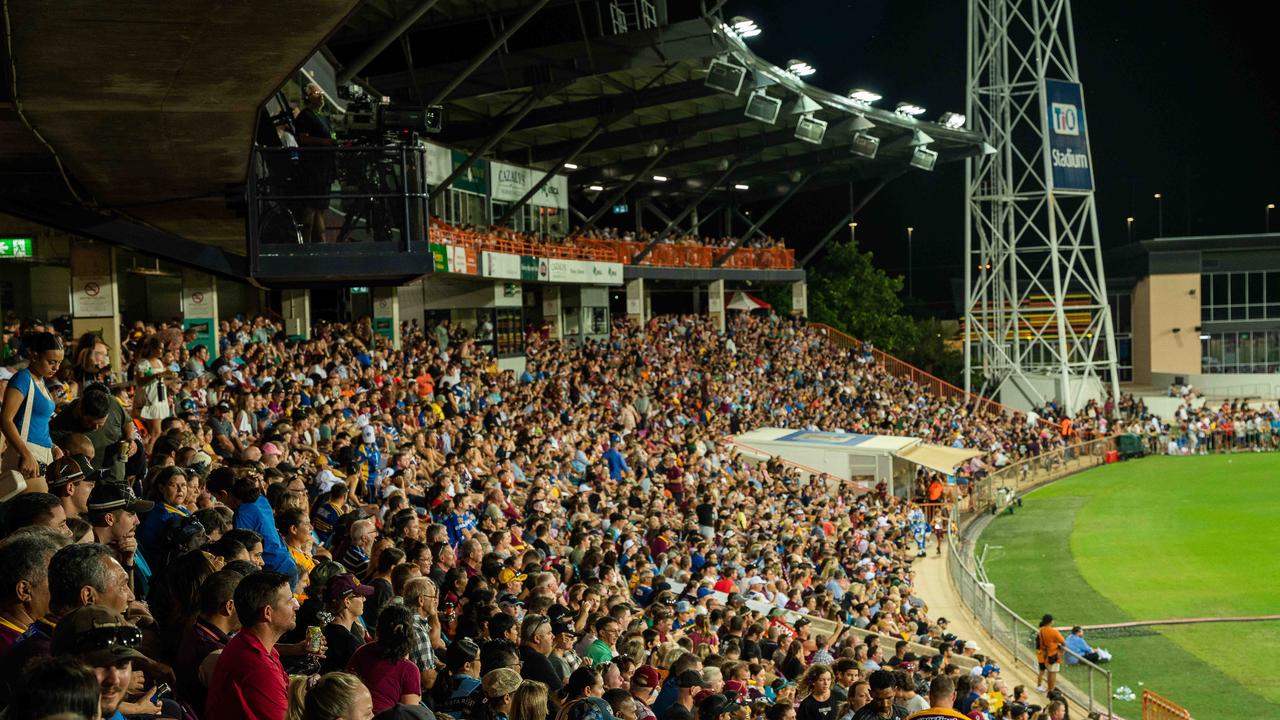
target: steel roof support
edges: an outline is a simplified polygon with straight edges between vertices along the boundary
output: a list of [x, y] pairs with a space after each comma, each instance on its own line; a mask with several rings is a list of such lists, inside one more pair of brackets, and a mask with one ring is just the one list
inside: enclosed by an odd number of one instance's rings
[[570, 163], [594, 141], [605, 130], [605, 124], [602, 120], [591, 132], [590, 131], [570, 153], [563, 158], [536, 183], [517, 201], [509, 207], [495, 224], [504, 225], [521, 208], [548, 183], [552, 180], [558, 170], [562, 169], [566, 163]]
[[632, 264], [637, 265], [649, 255], [655, 247], [666, 239], [674, 228], [690, 214], [697, 206], [708, 198], [741, 164], [748, 155], [736, 157], [729, 166], [714, 182], [710, 183], [704, 191], [681, 211], [674, 219], [668, 220], [665, 228], [633, 258]]
[[[518, 18], [472, 59], [464, 69], [455, 75], [445, 87], [441, 89], [428, 105], [437, 105], [441, 103], [460, 85], [501, 47], [540, 10], [548, 4], [549, 0], [537, 0]], [[510, 132], [508, 128], [502, 135]]]
[[[847, 227], [857, 215], [884, 186], [903, 173], [896, 173], [884, 178], [865, 194], [859, 202], [835, 225], [824, 236], [798, 263], [798, 267], [803, 267], [820, 252], [842, 227]], [[852, 198], [852, 188], [850, 194]]]
[[763, 224], [769, 220], [779, 210], [807, 184], [812, 175], [806, 175], [798, 182], [748, 229], [749, 230], [723, 254], [714, 260], [713, 267], [720, 267], [760, 230]]
[[586, 229], [594, 228], [595, 224], [613, 205], [616, 201], [622, 197], [639, 183], [641, 179], [645, 176], [664, 159], [671, 150], [671, 146], [669, 145], [664, 148], [647, 163], [644, 168], [633, 174], [630, 180], [611, 194], [608, 198], [587, 220]]
[[507, 123], [503, 127], [481, 146], [472, 152], [463, 163], [458, 166], [446, 179], [430, 191], [427, 200], [432, 201], [454, 182], [459, 177], [481, 156], [491, 150], [510, 130], [517, 123], [537, 105], [543, 96], [539, 93], [532, 92], [518, 104], [519, 109], [511, 115]]
[[337, 84], [342, 85], [348, 82], [384, 51], [440, 1], [438, 0], [423, 0], [419, 4], [392, 27], [376, 40], [350, 64], [342, 69], [337, 76]]

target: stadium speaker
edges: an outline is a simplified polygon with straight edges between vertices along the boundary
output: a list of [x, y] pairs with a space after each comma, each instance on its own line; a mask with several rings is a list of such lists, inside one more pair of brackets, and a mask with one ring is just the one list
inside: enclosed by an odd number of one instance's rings
[[800, 117], [796, 127], [795, 135], [796, 139], [813, 144], [818, 145], [822, 143], [828, 124], [827, 122], [813, 117], [810, 115], [805, 115]]
[[756, 91], [749, 97], [745, 111], [745, 116], [769, 124], [774, 124], [780, 112], [782, 104], [781, 100], [771, 97], [763, 91]]
[[880, 142], [880, 138], [864, 132], [858, 132], [853, 136], [850, 148], [851, 153], [856, 156], [868, 159], [874, 159], [877, 153]]
[[910, 165], [919, 169], [927, 171], [932, 171], [938, 158], [938, 153], [923, 147], [917, 147], [912, 156], [910, 161]]
[[736, 96], [740, 94], [747, 72], [745, 68], [735, 65], [724, 60], [715, 59], [710, 62], [705, 85], [715, 90]]

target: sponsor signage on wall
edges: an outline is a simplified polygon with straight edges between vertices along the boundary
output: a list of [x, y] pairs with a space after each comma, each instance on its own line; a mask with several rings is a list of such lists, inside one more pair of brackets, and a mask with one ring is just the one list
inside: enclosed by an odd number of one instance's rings
[[483, 254], [482, 272], [486, 277], [517, 280], [522, 278], [522, 257], [510, 254], [486, 251]]
[[1091, 162], [1081, 88], [1081, 84], [1057, 80], [1045, 80], [1045, 105], [1047, 112], [1046, 124], [1052, 175], [1052, 185], [1055, 190], [1093, 192]]
[[[489, 168], [491, 199], [504, 202], [517, 202], [546, 176], [542, 171], [492, 161]], [[566, 177], [556, 174], [530, 198], [529, 203], [536, 206], [563, 209], [567, 209], [568, 190]]]

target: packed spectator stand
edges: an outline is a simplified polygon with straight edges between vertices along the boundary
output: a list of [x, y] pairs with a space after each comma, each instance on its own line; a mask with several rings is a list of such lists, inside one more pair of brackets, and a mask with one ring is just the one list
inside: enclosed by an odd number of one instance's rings
[[[126, 335], [127, 378], [111, 377], [103, 341], [90, 334], [71, 344], [35, 325], [7, 347], [3, 412], [5, 486], [0, 563], [5, 573], [0, 613], [0, 691], [10, 720], [70, 712], [69, 717], [113, 717], [248, 718], [426, 717], [591, 720], [662, 718], [824, 720], [901, 717], [951, 699], [960, 712], [1026, 717], [1026, 688], [1012, 688], [913, 591], [916, 510], [941, 484], [960, 497], [991, 468], [1062, 446], [1073, 433], [1106, 432], [1103, 407], [1061, 424], [935, 394], [873, 361], [870, 347], [839, 348], [817, 327], [771, 315], [741, 315], [722, 337], [700, 316], [659, 316], [642, 328], [619, 322], [607, 342], [560, 343], [530, 331], [527, 370], [503, 373], [463, 330], [407, 324], [400, 351], [362, 325], [318, 324], [309, 340], [290, 340], [272, 319], [223, 323], [218, 357], [190, 350], [179, 326], [138, 324]], [[911, 502], [738, 451], [731, 436], [764, 425], [902, 435], [988, 451], [948, 479], [921, 472]]]

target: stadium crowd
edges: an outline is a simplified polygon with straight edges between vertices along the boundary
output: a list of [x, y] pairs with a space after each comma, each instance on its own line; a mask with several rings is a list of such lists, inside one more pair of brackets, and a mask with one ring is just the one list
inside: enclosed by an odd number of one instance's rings
[[[214, 358], [175, 325], [136, 324], [123, 344], [128, 378], [111, 378], [106, 344], [91, 334], [71, 344], [40, 328], [13, 339], [0, 418], [5, 443], [0, 514], [0, 694], [8, 720], [103, 717], [360, 719], [449, 716], [457, 720], [687, 720], [860, 720], [907, 717], [1063, 717], [1061, 701], [1039, 709], [1022, 686], [1010, 688], [972, 640], [956, 638], [913, 589], [913, 505], [885, 493], [741, 454], [725, 438], [761, 425], [907, 435], [989, 451], [955, 475], [959, 493], [994, 466], [1065, 443], [1059, 425], [975, 410], [887, 374], [861, 350], [839, 350], [805, 323], [772, 316], [739, 316], [722, 336], [703, 317], [669, 316], [640, 328], [620, 322], [606, 342], [566, 345], [530, 333], [527, 370], [503, 373], [462, 329], [406, 325], [400, 351], [362, 325], [319, 324], [309, 340], [288, 340], [274, 321], [223, 322]], [[921, 473], [918, 500], [944, 481]]]

